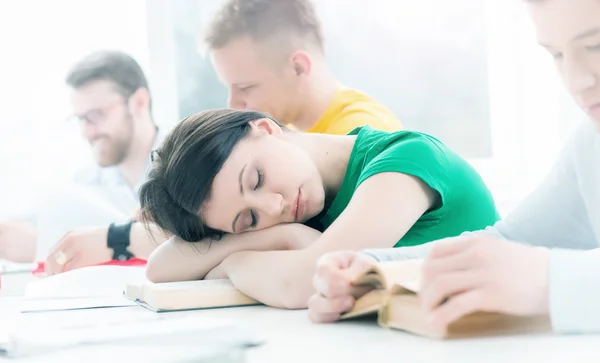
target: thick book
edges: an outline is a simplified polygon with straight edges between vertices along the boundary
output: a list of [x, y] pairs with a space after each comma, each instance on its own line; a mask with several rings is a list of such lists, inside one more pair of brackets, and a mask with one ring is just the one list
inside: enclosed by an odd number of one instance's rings
[[128, 298], [153, 311], [159, 312], [200, 309], [218, 308], [260, 305], [258, 301], [246, 295], [240, 291], [227, 279], [218, 279], [214, 280], [206, 280], [160, 283], [154, 283], [148, 282], [140, 284], [127, 284], [123, 294]]
[[381, 262], [363, 273], [355, 281], [354, 285], [373, 287], [371, 291], [357, 299], [352, 309], [342, 316], [342, 320], [373, 314], [377, 315], [378, 324], [383, 327], [400, 330], [419, 335], [439, 339], [448, 339], [517, 334], [538, 333], [551, 331], [550, 319], [546, 316], [540, 316], [526, 317], [487, 312], [475, 312], [456, 321], [441, 331], [432, 329], [426, 322], [426, 312], [421, 306], [418, 294], [420, 287], [420, 274], [421, 260]]

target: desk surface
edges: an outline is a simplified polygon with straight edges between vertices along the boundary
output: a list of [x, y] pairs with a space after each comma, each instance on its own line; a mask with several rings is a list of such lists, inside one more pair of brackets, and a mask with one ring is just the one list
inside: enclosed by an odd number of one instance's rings
[[[185, 316], [233, 319], [250, 328], [267, 341], [263, 345], [245, 350], [246, 362], [342, 362], [346, 363], [374, 361], [379, 362], [397, 361], [410, 362], [448, 362], [473, 363], [488, 362], [492, 363], [519, 362], [528, 363], [545, 362], [599, 362], [600, 336], [569, 336], [543, 335], [503, 337], [448, 341], [438, 341], [411, 335], [403, 332], [379, 328], [374, 321], [355, 321], [320, 325], [309, 322], [305, 310], [289, 311], [257, 306], [251, 307], [165, 313], [160, 316], [177, 318]], [[107, 319], [131, 318], [136, 316], [145, 317], [158, 314], [137, 306], [129, 307], [19, 314], [20, 296], [5, 296], [0, 298], [0, 325], [19, 319], [26, 324], [51, 324], [56, 321], [74, 320], [84, 322], [100, 322]], [[44, 356], [43, 362], [57, 362], [78, 361], [86, 351], [77, 349], [60, 352]], [[103, 361], [99, 351], [94, 352], [95, 361]], [[17, 361], [22, 362], [41, 361], [39, 357]], [[3, 276], [3, 284], [11, 277]], [[92, 348], [85, 348], [89, 354]]]

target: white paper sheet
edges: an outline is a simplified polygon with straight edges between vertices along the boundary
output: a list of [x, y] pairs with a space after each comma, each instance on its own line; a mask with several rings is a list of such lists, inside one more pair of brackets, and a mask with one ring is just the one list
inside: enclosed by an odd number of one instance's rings
[[0, 351], [5, 355], [17, 357], [50, 353], [74, 348], [99, 345], [139, 345], [143, 352], [143, 346], [162, 346], [166, 349], [176, 346], [198, 347], [200, 343], [206, 347], [216, 346], [229, 347], [235, 346], [239, 347], [256, 345], [262, 343], [246, 330], [237, 326], [231, 320], [192, 316], [180, 317], [164, 317], [156, 315], [147, 315], [142, 318], [138, 316], [130, 319], [112, 319], [108, 317], [100, 323], [91, 324], [74, 321], [56, 325], [48, 325], [22, 328], [12, 334], [10, 341], [0, 347]]
[[143, 283], [148, 281], [145, 277], [145, 267], [119, 266], [92, 266], [69, 271], [59, 274], [42, 278], [29, 284], [26, 288], [25, 293], [25, 299], [46, 299], [69, 298], [112, 297], [120, 297], [127, 283]]
[[22, 263], [14, 262], [2, 259], [0, 259], [0, 275], [10, 274], [11, 273], [27, 273], [31, 272], [37, 268], [37, 263]]
[[134, 306], [138, 304], [135, 302], [122, 296], [120, 297], [114, 297], [109, 297], [70, 298], [46, 299], [34, 299], [24, 300], [21, 306], [20, 311], [23, 313], [66, 310], [75, 310], [95, 308], [107, 308], [129, 306]]
[[51, 276], [45, 277], [31, 283], [26, 287], [23, 301], [21, 305], [21, 312], [32, 312], [116, 307], [121, 306], [132, 306], [137, 304], [123, 296], [123, 291], [128, 283], [143, 283], [148, 281], [145, 277], [145, 267], [117, 266], [91, 266]]

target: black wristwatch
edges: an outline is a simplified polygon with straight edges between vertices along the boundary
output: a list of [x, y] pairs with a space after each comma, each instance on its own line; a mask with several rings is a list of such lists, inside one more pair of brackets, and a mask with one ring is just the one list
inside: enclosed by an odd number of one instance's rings
[[113, 259], [116, 260], [123, 261], [128, 260], [135, 257], [132, 253], [127, 250], [130, 244], [130, 234], [131, 226], [136, 222], [132, 220], [122, 224], [111, 223], [108, 230], [107, 241], [107, 247], [113, 249]]

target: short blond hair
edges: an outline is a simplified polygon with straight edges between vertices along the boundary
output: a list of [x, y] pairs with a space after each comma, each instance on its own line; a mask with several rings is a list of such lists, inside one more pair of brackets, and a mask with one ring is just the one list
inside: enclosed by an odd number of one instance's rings
[[220, 49], [236, 38], [247, 36], [257, 43], [264, 42], [279, 38], [289, 43], [290, 39], [297, 38], [309, 43], [322, 52], [324, 51], [322, 28], [312, 1], [308, 0], [229, 0], [219, 11], [207, 29], [204, 39], [209, 50]]

